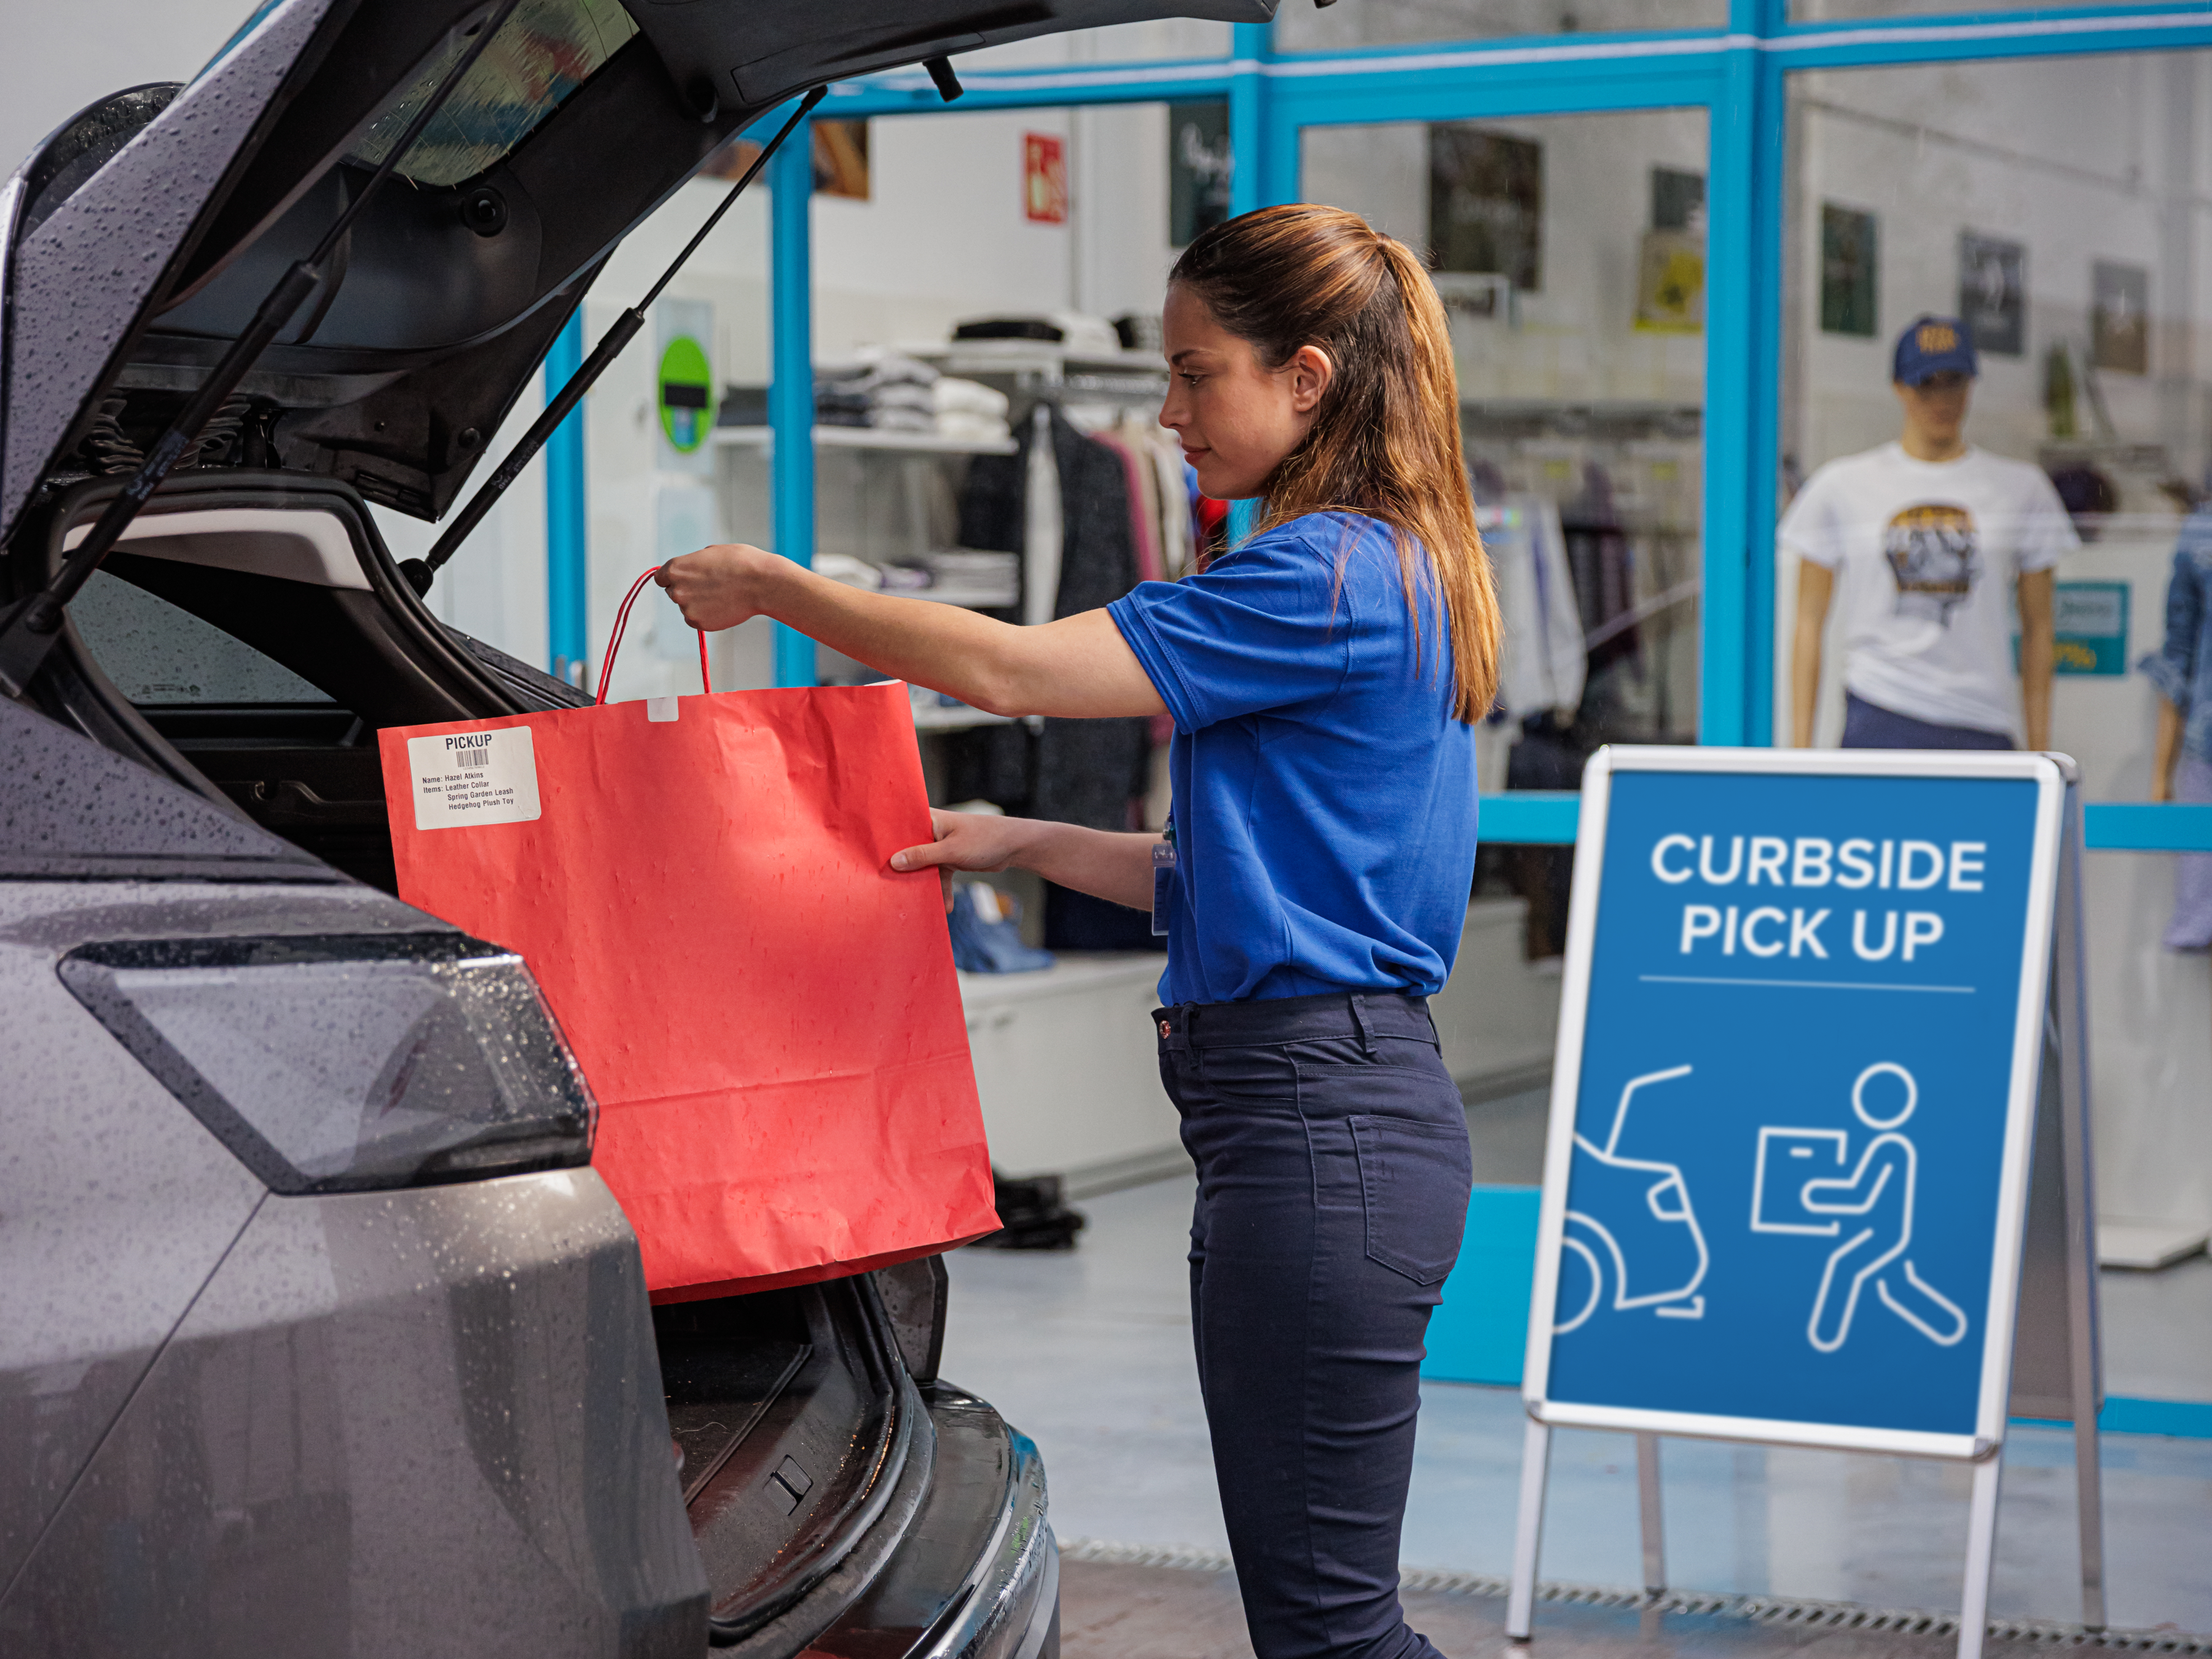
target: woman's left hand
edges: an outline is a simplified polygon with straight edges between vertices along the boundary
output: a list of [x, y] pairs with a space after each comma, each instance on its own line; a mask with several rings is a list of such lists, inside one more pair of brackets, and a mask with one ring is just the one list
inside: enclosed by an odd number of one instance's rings
[[726, 630], [762, 612], [761, 594], [762, 579], [772, 574], [774, 565], [787, 562], [757, 547], [739, 544], [714, 545], [667, 562], [655, 576], [691, 627], [706, 631]]

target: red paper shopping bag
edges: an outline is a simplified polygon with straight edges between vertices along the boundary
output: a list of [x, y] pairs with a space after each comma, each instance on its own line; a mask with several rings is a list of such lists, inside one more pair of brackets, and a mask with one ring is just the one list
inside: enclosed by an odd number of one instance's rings
[[655, 699], [475, 722], [388, 729], [379, 735], [402, 897], [528, 959], [602, 1104], [595, 1161], [640, 1236], [648, 1285], [663, 1301], [827, 1278], [944, 1249], [997, 1228], [988, 1160], [937, 878], [889, 872], [889, 855], [932, 836], [906, 688], [890, 684]]

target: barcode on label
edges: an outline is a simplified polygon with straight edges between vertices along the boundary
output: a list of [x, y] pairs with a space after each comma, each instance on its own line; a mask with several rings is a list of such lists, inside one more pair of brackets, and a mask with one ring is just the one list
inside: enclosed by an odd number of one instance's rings
[[489, 766], [490, 756], [488, 750], [482, 749], [459, 750], [454, 757], [463, 769], [482, 769]]

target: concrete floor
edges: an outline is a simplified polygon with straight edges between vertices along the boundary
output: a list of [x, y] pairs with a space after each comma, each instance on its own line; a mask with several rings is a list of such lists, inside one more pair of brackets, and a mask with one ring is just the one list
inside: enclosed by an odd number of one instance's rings
[[[956, 1253], [944, 1371], [996, 1402], [1045, 1452], [1060, 1538], [1196, 1551], [1200, 1561], [1226, 1550], [1189, 1346], [1184, 1247], [1193, 1185], [1184, 1177], [1085, 1200], [1091, 1224], [1077, 1252], [1066, 1254]], [[1957, 1608], [1966, 1526], [1966, 1472], [1911, 1460], [1667, 1441], [1663, 1456], [1672, 1583], [1703, 1591], [1938, 1610]], [[2108, 1435], [2105, 1445], [2111, 1623], [2212, 1632], [2212, 1442]], [[1515, 1391], [1442, 1383], [1427, 1387], [1402, 1556], [1409, 1567], [1498, 1577], [1509, 1570], [1522, 1418]], [[2027, 1426], [2008, 1441], [1993, 1616], [2063, 1623], [2078, 1620], [2070, 1433]], [[1632, 1439], [1625, 1435], [1564, 1431], [1556, 1437], [1541, 1577], [1547, 1580], [1620, 1588], [1640, 1579]], [[1177, 1659], [1238, 1651], [1232, 1582], [1221, 1575], [1074, 1560], [1070, 1562], [1070, 1654], [1108, 1650], [1082, 1644], [1171, 1590], [1193, 1605], [1117, 1654]], [[2148, 1392], [2152, 1377], [2194, 1383], [2185, 1398], [2211, 1395], [2212, 1295], [2191, 1318], [2166, 1316], [2212, 1290], [2212, 1262], [2112, 1290], [2112, 1392]], [[1486, 1651], [1497, 1642], [1497, 1607], [1463, 1595], [1449, 1607], [1453, 1653]], [[1643, 1643], [1635, 1616], [1607, 1614], [1589, 1627], [1595, 1644]], [[1762, 1626], [1741, 1638], [1764, 1653], [1795, 1644]], [[1511, 1180], [1502, 1143], [1480, 1168], [1485, 1178]], [[1494, 1115], [1505, 1133], [1526, 1134], [1525, 1111]], [[1866, 1654], [1919, 1650], [1877, 1642]]]

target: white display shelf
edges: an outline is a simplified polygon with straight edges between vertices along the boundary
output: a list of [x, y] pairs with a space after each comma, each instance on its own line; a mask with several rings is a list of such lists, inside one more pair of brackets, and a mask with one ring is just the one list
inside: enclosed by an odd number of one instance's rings
[[951, 341], [901, 348], [902, 353], [938, 365], [949, 374], [1099, 370], [1119, 373], [1146, 372], [1164, 376], [1170, 366], [1162, 354], [1140, 350], [1091, 350], [1043, 340], [1010, 338]]
[[949, 584], [923, 590], [882, 590], [891, 597], [911, 599], [951, 605], [963, 608], [981, 610], [1010, 610], [1018, 603], [1018, 597], [1006, 594], [1001, 591], [961, 587], [957, 585]]
[[1003, 716], [969, 708], [933, 707], [916, 705], [913, 709], [915, 728], [923, 732], [954, 732], [988, 726], [1012, 724], [1015, 717]]
[[[956, 439], [936, 434], [861, 428], [818, 425], [812, 428], [812, 440], [817, 448], [839, 448], [915, 453], [1009, 455], [1017, 453], [1017, 445], [1012, 438], [983, 441]], [[716, 427], [711, 442], [720, 447], [769, 449], [773, 444], [773, 430], [766, 426]]]

